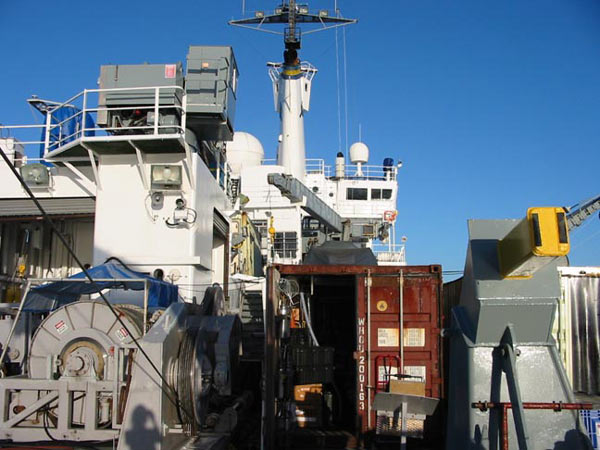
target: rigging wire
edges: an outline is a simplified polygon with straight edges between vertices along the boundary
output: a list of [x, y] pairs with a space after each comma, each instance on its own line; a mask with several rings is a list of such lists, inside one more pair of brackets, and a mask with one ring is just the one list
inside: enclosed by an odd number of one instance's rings
[[[3, 149], [0, 148], [0, 155], [7, 165], [11, 170], [23, 188], [34, 203], [42, 215], [44, 219], [62, 243], [84, 274], [119, 323], [131, 337], [135, 345], [167, 388], [173, 392], [169, 392], [161, 386], [161, 389], [165, 394], [171, 403], [177, 408], [183, 408], [178, 400], [176, 392], [170, 385], [164, 376], [159, 370], [141, 345], [128, 328], [119, 314], [105, 296], [101, 289], [96, 283], [86, 268], [67, 241], [63, 234], [61, 233], [26, 183], [7, 156]], [[191, 413], [183, 409], [183, 411], [190, 417], [194, 417]]]
[[345, 138], [344, 145], [347, 153], [349, 148], [348, 143], [348, 94], [347, 71], [347, 64], [346, 41], [346, 27], [342, 27], [343, 39], [343, 60], [344, 82], [344, 103], [345, 125]]
[[341, 96], [340, 92], [341, 88], [340, 83], [340, 74], [339, 51], [338, 35], [338, 31], [336, 28], [335, 33], [336, 60], [336, 65], [337, 95], [337, 99], [338, 131], [338, 151], [341, 151], [342, 146], [341, 123]]

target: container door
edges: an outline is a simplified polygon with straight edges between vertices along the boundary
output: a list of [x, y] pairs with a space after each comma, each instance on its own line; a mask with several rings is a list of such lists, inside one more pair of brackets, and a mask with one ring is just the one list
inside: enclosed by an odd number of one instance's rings
[[[372, 273], [365, 275], [359, 286], [357, 331], [358, 341], [357, 357], [358, 361], [357, 379], [358, 395], [358, 408], [362, 423], [362, 432], [375, 428], [375, 412], [370, 410], [376, 391], [387, 391], [391, 380], [402, 380], [415, 383], [413, 394], [437, 398], [441, 398], [443, 390], [441, 372], [440, 312], [441, 280], [440, 266], [420, 266], [407, 268], [406, 272], [400, 271], [395, 274], [378, 274], [376, 270]], [[363, 402], [360, 394], [366, 390], [368, 394]], [[360, 377], [363, 372], [367, 377]]]

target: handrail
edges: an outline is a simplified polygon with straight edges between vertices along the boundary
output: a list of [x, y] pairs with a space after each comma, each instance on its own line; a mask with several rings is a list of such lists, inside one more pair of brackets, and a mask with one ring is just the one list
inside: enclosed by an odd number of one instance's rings
[[[184, 88], [179, 86], [136, 86], [138, 87], [85, 89], [68, 100], [51, 109], [48, 113], [50, 118], [47, 122], [46, 130], [50, 137], [44, 147], [44, 154], [51, 150], [53, 151], [74, 140], [94, 136], [98, 133], [106, 133], [110, 134], [120, 132], [128, 134], [129, 138], [134, 139], [136, 135], [159, 135], [162, 130], [167, 129], [174, 130], [172, 134], [185, 134], [185, 112], [184, 108], [185, 94]], [[97, 118], [94, 122], [94, 117], [101, 113], [115, 113], [121, 111], [133, 111], [141, 110], [155, 113], [154, 125], [143, 125], [137, 124], [118, 127], [97, 125]], [[101, 94], [114, 93], [120, 93], [144, 92], [153, 93], [154, 99], [152, 105], [131, 106], [127, 105], [112, 107], [107, 107], [101, 99]], [[177, 110], [181, 116], [181, 123], [165, 124], [160, 124], [160, 111], [166, 108]], [[57, 121], [51, 119], [64, 107], [76, 108], [73, 113]], [[166, 92], [172, 95], [178, 92], [181, 96], [174, 95], [172, 104], [161, 105], [161, 96]], [[74, 121], [74, 132], [63, 136], [63, 128]], [[95, 94], [99, 94], [93, 101], [90, 97]], [[78, 106], [81, 101], [82, 107]]]

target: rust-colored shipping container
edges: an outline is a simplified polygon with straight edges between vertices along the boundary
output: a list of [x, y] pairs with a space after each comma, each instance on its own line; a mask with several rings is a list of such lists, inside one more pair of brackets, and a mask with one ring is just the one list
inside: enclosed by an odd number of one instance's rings
[[[268, 298], [266, 308], [267, 329], [265, 370], [270, 371], [265, 378], [266, 409], [267, 417], [280, 415], [276, 391], [281, 389], [281, 371], [277, 353], [280, 348], [277, 332], [278, 323], [275, 317], [278, 310], [280, 278], [293, 280], [306, 295], [314, 333], [320, 345], [334, 348], [334, 374], [332, 380], [335, 400], [329, 428], [341, 430], [349, 435], [348, 446], [358, 445], [366, 435], [374, 433], [378, 417], [372, 409], [374, 396], [378, 390], [385, 390], [390, 378], [411, 376], [413, 380], [425, 382], [425, 396], [442, 399], [443, 393], [441, 328], [442, 274], [440, 265], [419, 266], [282, 265], [275, 265], [268, 269]], [[281, 432], [282, 424], [268, 419], [263, 430], [267, 448], [278, 448], [277, 434]]]

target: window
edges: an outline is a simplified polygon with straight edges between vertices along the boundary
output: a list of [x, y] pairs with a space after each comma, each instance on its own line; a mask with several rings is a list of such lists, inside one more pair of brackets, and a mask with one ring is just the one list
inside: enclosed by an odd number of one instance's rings
[[324, 228], [318, 220], [310, 217], [304, 217], [302, 223], [302, 237], [314, 237], [318, 236], [318, 231], [324, 231]]
[[349, 200], [367, 200], [368, 198], [368, 189], [364, 188], [347, 188], [347, 197], [345, 197]]
[[372, 200], [391, 199], [392, 195], [392, 190], [390, 189], [372, 189], [371, 192], [371, 198]]
[[279, 257], [286, 258], [295, 258], [297, 251], [297, 232], [276, 232], [274, 240], [274, 248], [275, 252]]

